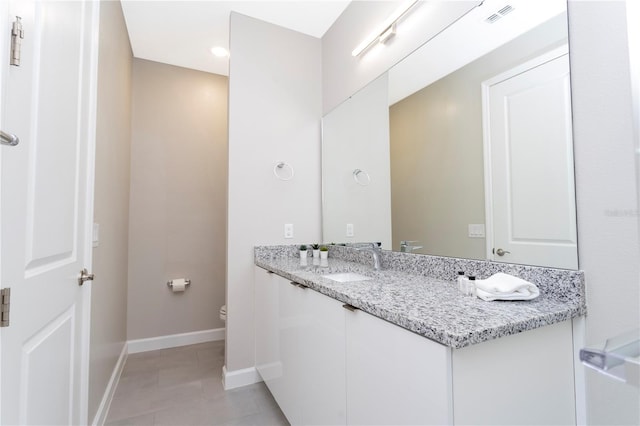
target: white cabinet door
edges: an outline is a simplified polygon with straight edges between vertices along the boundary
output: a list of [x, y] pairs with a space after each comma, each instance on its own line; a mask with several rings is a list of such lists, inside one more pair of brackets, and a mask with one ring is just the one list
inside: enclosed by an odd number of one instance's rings
[[255, 294], [256, 338], [255, 342], [256, 368], [268, 387], [273, 396], [291, 424], [301, 424], [301, 408], [300, 399], [302, 362], [300, 358], [300, 329], [302, 325], [302, 310], [300, 306], [302, 291], [294, 286], [288, 280], [255, 266], [254, 276]]
[[349, 425], [421, 425], [432, 424], [443, 425], [452, 423], [452, 409], [451, 354], [450, 349], [446, 347], [361, 311], [347, 312], [346, 319], [347, 420]]
[[281, 277], [256, 266], [255, 270], [256, 368], [291, 424], [320, 425], [344, 425], [346, 421], [345, 337], [344, 310], [340, 302], [306, 288], [300, 287]]
[[302, 379], [304, 388], [302, 396], [303, 421], [304, 425], [346, 425], [346, 380], [345, 357], [345, 311], [342, 307], [342, 303], [312, 290], [307, 289], [302, 291], [303, 300], [302, 306], [306, 314], [306, 319], [301, 337], [301, 345], [304, 375]]
[[272, 393], [286, 417], [292, 425], [302, 424], [302, 407], [301, 400], [303, 368], [303, 361], [301, 357], [300, 340], [300, 332], [304, 322], [304, 312], [301, 305], [302, 290], [286, 279], [274, 274], [273, 278], [278, 288], [278, 343], [277, 350], [279, 354], [279, 360], [281, 367], [281, 375], [273, 381]]
[[453, 351], [455, 423], [461, 425], [514, 425], [518, 424], [543, 425], [576, 425], [574, 391], [572, 326], [570, 320], [559, 323], [481, 343]]
[[273, 273], [256, 266], [255, 269], [255, 303], [256, 347], [255, 351], [256, 355], [256, 368], [267, 386], [271, 388], [274, 380], [277, 381], [282, 375], [282, 366], [279, 351], [278, 316], [278, 284]]

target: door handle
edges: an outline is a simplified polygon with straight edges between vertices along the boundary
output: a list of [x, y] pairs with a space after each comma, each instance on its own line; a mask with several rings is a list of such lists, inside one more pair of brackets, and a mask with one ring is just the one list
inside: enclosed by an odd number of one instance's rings
[[94, 274], [89, 274], [86, 268], [84, 268], [80, 273], [80, 275], [78, 279], [78, 283], [81, 287], [83, 285], [85, 281], [90, 281], [94, 280]]
[[7, 133], [1, 130], [0, 131], [0, 144], [5, 145], [11, 146], [15, 146], [19, 144], [19, 138], [14, 134]]
[[349, 304], [344, 304], [342, 307], [352, 312], [354, 312], [358, 310], [359, 309]]
[[503, 250], [502, 248], [498, 248], [495, 253], [499, 256], [504, 256], [506, 254], [510, 254], [510, 252], [508, 251]]

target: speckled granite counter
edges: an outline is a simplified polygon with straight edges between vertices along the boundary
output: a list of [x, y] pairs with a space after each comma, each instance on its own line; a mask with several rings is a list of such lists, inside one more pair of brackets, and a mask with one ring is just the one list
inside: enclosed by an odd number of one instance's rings
[[[255, 264], [301, 284], [449, 347], [459, 348], [574, 318], [586, 314], [583, 272], [493, 262], [400, 253], [384, 251], [382, 257], [383, 271], [373, 271], [371, 253], [344, 247], [331, 246], [327, 266], [321, 266], [310, 259], [302, 266], [295, 246], [260, 246], [255, 248]], [[462, 295], [454, 281], [459, 269], [483, 279], [497, 272], [504, 272], [531, 281], [540, 288], [541, 296], [531, 301], [487, 301]], [[321, 277], [333, 272], [356, 272], [374, 278], [366, 281], [342, 283]]]

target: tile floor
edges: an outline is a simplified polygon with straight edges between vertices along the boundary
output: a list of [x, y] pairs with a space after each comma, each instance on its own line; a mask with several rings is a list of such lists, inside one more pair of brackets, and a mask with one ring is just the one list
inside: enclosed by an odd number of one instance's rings
[[260, 383], [227, 391], [222, 388], [221, 374], [224, 358], [224, 340], [129, 355], [116, 390], [106, 421], [106, 425], [283, 425], [289, 424], [264, 384]]

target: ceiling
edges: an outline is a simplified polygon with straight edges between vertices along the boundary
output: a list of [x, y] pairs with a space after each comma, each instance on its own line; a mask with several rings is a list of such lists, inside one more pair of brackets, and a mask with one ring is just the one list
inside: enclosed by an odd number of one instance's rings
[[134, 57], [228, 76], [228, 57], [215, 57], [210, 50], [214, 45], [229, 49], [229, 18], [231, 11], [239, 13], [297, 31], [318, 38], [322, 37], [349, 4], [349, 0], [283, 1], [275, 1], [263, 0], [259, 1], [175, 0], [121, 0], [124, 15]]

